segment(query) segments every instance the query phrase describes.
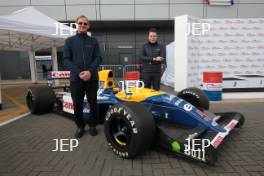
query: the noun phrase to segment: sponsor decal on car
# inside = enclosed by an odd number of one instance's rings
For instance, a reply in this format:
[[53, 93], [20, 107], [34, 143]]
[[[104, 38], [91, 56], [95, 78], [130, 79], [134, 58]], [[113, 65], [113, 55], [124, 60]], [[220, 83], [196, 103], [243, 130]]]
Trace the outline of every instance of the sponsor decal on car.
[[[74, 114], [74, 107], [73, 102], [71, 96], [66, 96], [68, 95], [64, 96], [63, 97], [63, 111], [66, 112], [71, 113], [69, 114]], [[88, 113], [90, 112], [90, 108], [88, 103], [86, 99], [85, 98], [83, 105], [83, 113]]]
[[54, 79], [65, 78], [69, 78], [70, 76], [70, 71], [52, 71], [51, 74], [51, 78]]
[[186, 103], [183, 107], [185, 111], [190, 111], [194, 108], [193, 107], [192, 105], [187, 103], [187, 105]]
[[215, 138], [213, 143], [212, 144], [214, 148], [218, 148], [218, 147], [221, 143], [223, 141], [224, 137], [219, 135], [220, 136], [218, 136]]
[[205, 114], [205, 113], [198, 109], [196, 111], [199, 115], [203, 117], [205, 121], [209, 121], [212, 119]]
[[177, 106], [179, 106], [181, 103], [182, 102], [184, 101], [182, 99], [178, 99], [174, 104]]
[[226, 131], [227, 132], [222, 132], [218, 133], [215, 137], [211, 142], [211, 144], [215, 149], [218, 148], [218, 147], [226, 136], [227, 136], [232, 129], [237, 125], [238, 121], [234, 119], [230, 121], [224, 128]]
[[213, 126], [217, 126], [218, 124], [216, 121], [212, 120], [211, 125]]
[[73, 110], [74, 108], [73, 103], [71, 102], [63, 102], [63, 108], [70, 109], [68, 110]]
[[171, 143], [172, 151], [179, 153], [181, 148], [180, 143], [176, 142], [178, 141], [174, 141]]
[[225, 129], [229, 131], [233, 129], [236, 125], [238, 122], [238, 121], [233, 119], [233, 120], [230, 121], [226, 127], [225, 125]]

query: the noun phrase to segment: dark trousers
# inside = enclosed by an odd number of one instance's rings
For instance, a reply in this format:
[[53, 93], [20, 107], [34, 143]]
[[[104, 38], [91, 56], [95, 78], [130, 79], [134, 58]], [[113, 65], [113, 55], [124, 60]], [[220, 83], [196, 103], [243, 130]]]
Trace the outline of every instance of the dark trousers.
[[143, 81], [145, 85], [145, 88], [151, 88], [153, 85], [153, 89], [158, 90], [156, 91], [160, 90], [160, 84], [161, 74], [159, 73], [143, 73]]
[[74, 119], [76, 124], [79, 128], [83, 128], [85, 127], [85, 123], [83, 117], [83, 107], [84, 97], [86, 93], [88, 103], [89, 103], [90, 108], [90, 112], [89, 125], [92, 126], [96, 126], [97, 120], [97, 96], [98, 84], [98, 80], [90, 80], [92, 81], [82, 82], [71, 82], [70, 84], [71, 94], [73, 102], [74, 108]]

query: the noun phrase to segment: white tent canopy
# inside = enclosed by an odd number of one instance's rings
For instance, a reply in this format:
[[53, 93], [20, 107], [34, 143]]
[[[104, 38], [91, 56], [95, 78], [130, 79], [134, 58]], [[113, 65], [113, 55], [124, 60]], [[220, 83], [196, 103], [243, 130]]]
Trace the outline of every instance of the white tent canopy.
[[0, 50], [23, 51], [29, 51], [31, 75], [32, 82], [36, 82], [36, 72], [35, 51], [46, 48], [52, 48], [53, 70], [57, 70], [57, 52], [56, 47], [63, 46], [65, 39], [71, 35], [75, 34], [75, 29], [65, 25], [49, 17], [32, 7], [27, 7], [11, 14], [6, 16], [0, 16]]
[[48, 48], [52, 46], [62, 46], [65, 38], [69, 37], [73, 32], [74, 34], [74, 29], [68, 26], [64, 25], [40, 12], [32, 7], [28, 7], [21, 10], [16, 11], [9, 15], [5, 16], [0, 16], [0, 50], [6, 50], [27, 51], [31, 50], [35, 51], [39, 49]]

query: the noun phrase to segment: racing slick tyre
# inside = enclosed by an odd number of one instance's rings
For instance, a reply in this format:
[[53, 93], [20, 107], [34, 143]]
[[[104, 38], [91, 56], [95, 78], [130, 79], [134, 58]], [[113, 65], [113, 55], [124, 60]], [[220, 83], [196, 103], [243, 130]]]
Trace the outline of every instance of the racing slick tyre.
[[32, 114], [41, 114], [46, 113], [52, 110], [54, 106], [54, 101], [55, 103], [56, 97], [54, 91], [53, 92], [52, 88], [45, 86], [42, 87], [35, 87], [29, 88], [26, 97], [26, 102], [28, 107]]
[[209, 108], [209, 100], [205, 93], [200, 89], [195, 87], [190, 87], [192, 88], [187, 88], [179, 92], [177, 96], [182, 99], [190, 103], [197, 108], [203, 110], [208, 110]]
[[145, 107], [139, 103], [135, 102], [123, 102], [122, 104], [118, 104], [110, 106], [105, 116], [104, 129], [105, 134], [108, 144], [115, 154], [123, 158], [134, 158], [152, 145], [153, 140], [156, 133], [156, 126], [153, 118], [151, 113]]

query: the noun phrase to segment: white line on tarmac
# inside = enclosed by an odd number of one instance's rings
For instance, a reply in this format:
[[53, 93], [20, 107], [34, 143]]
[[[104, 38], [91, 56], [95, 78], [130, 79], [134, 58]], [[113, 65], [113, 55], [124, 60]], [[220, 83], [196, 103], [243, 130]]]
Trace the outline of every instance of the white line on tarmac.
[[22, 114], [20, 115], [7, 121], [0, 123], [0, 127], [1, 127], [15, 121], [24, 117], [28, 116], [30, 113], [31, 112], [26, 112], [28, 113]]

